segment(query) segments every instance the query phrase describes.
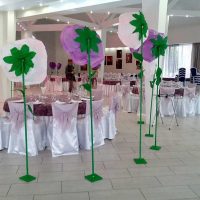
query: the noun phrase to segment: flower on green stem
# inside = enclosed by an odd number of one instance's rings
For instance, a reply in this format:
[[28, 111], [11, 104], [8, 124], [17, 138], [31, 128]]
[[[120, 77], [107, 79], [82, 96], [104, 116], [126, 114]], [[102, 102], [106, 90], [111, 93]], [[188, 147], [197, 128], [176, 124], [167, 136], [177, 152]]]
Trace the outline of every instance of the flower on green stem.
[[153, 42], [152, 53], [155, 58], [157, 58], [162, 55], [163, 57], [165, 54], [165, 52], [168, 46], [167, 44], [168, 38], [166, 37], [163, 38], [161, 35], [158, 35], [156, 39], [151, 39], [152, 44]]
[[135, 14], [131, 15], [134, 17], [134, 20], [133, 20], [129, 23], [136, 28], [135, 29], [133, 33], [138, 33], [139, 35], [139, 40], [143, 39], [142, 38], [142, 37], [146, 37], [147, 32], [148, 30], [148, 26], [144, 16], [142, 12], [139, 12], [139, 14]]
[[11, 54], [10, 56], [7, 56], [3, 58], [4, 62], [10, 64], [12, 64], [11, 68], [9, 72], [15, 72], [15, 75], [18, 76], [23, 75], [21, 74], [26, 74], [28, 73], [30, 69], [34, 67], [34, 64], [32, 60], [35, 57], [36, 53], [32, 51], [30, 51], [28, 46], [25, 44], [20, 48], [22, 49], [18, 49], [15, 47], [10, 50]]
[[97, 53], [99, 52], [98, 44], [102, 42], [101, 41], [99, 37], [98, 37], [96, 32], [91, 30], [87, 27], [82, 28], [84, 29], [76, 29], [76, 34], [77, 32], [78, 36], [75, 40], [76, 42], [80, 43], [80, 46], [81, 52], [87, 52], [88, 50], [92, 50]]

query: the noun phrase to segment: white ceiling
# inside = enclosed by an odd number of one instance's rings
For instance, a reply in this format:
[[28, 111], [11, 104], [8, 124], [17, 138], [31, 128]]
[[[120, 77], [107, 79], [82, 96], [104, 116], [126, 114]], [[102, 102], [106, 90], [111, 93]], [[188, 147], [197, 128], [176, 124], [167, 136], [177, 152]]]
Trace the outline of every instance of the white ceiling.
[[[46, 28], [45, 27], [46, 24], [55, 24], [55, 28], [62, 28], [62, 24], [75, 23], [80, 23], [91, 27], [100, 28], [106, 28], [110, 30], [114, 29], [113, 24], [117, 24], [119, 14], [130, 11], [134, 12], [142, 8], [142, 0], [0, 0], [0, 10], [16, 10], [18, 21], [24, 25], [27, 29], [37, 30], [41, 29], [43, 32]], [[169, 26], [173, 27], [174, 26], [193, 24], [200, 24], [200, 0], [169, 0], [168, 7], [168, 14], [175, 16], [170, 17]], [[90, 14], [91, 9], [94, 13]], [[59, 18], [59, 22], [55, 21]], [[185, 17], [186, 14], [190, 17]], [[51, 26], [52, 31], [54, 26]]]

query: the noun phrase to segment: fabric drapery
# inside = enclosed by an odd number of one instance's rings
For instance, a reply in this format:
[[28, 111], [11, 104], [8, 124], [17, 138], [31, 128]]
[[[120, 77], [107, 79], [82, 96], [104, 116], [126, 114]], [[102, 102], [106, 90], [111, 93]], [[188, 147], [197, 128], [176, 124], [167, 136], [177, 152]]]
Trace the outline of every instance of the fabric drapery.
[[198, 73], [200, 70], [200, 43], [194, 43], [192, 46], [192, 66], [196, 68], [197, 68]]

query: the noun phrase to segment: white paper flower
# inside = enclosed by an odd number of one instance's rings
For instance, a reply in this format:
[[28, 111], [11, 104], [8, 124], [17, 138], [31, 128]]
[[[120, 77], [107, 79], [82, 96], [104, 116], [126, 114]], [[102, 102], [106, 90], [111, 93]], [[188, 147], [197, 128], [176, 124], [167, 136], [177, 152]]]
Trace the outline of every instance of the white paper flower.
[[[30, 68], [25, 73], [25, 81], [26, 85], [30, 85], [37, 84], [43, 82], [47, 75], [47, 53], [44, 45], [41, 41], [34, 39], [29, 38], [31, 39], [26, 39], [18, 40], [10, 44], [9, 44], [1, 49], [0, 62], [1, 67], [2, 67], [5, 74], [10, 81], [15, 82], [22, 82], [22, 78], [17, 71], [12, 69], [16, 68], [15, 69], [19, 66], [20, 68], [20, 56], [16, 57], [15, 58], [15, 54], [17, 56], [18, 52], [23, 51], [23, 50], [28, 52], [30, 57], [28, 61], [28, 63], [29, 67], [25, 66], [25, 67]], [[15, 64], [14, 66], [12, 65], [14, 61], [9, 63], [5, 62], [5, 57], [11, 57], [15, 60]], [[24, 54], [22, 57], [25, 58]], [[29, 53], [31, 52], [32, 54]]]

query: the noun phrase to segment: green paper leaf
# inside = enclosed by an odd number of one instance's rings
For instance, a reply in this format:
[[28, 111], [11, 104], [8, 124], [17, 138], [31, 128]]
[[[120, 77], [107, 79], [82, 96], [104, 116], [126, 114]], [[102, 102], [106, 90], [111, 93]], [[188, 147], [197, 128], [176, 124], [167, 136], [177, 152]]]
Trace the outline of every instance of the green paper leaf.
[[139, 72], [138, 75], [139, 78], [142, 79], [144, 75], [144, 70], [143, 70]]
[[77, 29], [75, 30], [78, 35], [77, 39], [76, 37], [75, 40], [76, 42], [80, 43], [80, 46], [81, 52], [89, 52], [87, 51], [92, 50], [96, 53], [100, 52], [99, 51], [98, 44], [101, 43], [101, 39], [98, 37], [96, 32], [91, 30], [87, 27], [83, 28], [85, 29]]
[[161, 82], [161, 78], [157, 78], [156, 81], [156, 85], [159, 86]]
[[29, 70], [34, 67], [34, 64], [32, 60], [35, 57], [36, 53], [30, 50], [28, 46], [29, 45], [24, 44], [21, 48], [20, 50], [15, 47], [10, 50], [11, 54], [10, 56], [7, 56], [3, 58], [4, 62], [8, 64], [12, 64], [10, 69], [9, 72], [14, 72], [16, 76], [20, 76], [23, 74], [28, 74]]
[[156, 78], [154, 78], [153, 81], [150, 81], [150, 87], [153, 88], [154, 88], [154, 83], [155, 85]]
[[93, 71], [91, 75], [91, 79], [92, 78], [95, 76], [96, 72], [97, 71]]
[[159, 66], [156, 71], [156, 85], [158, 86], [161, 82], [162, 79], [161, 78], [162, 70]]
[[82, 85], [84, 88], [86, 90], [90, 92], [92, 87], [91, 86], [89, 83], [84, 83], [86, 84], [82, 84]]
[[147, 36], [147, 34], [148, 26], [144, 16], [142, 12], [139, 12], [139, 14], [134, 14], [132, 15], [134, 19], [129, 23], [136, 28], [135, 29], [133, 32], [134, 33], [138, 33], [139, 35], [139, 40], [143, 39], [142, 38]]
[[135, 52], [134, 51], [133, 55], [135, 59], [141, 62], [143, 62], [143, 58], [142, 54]]

